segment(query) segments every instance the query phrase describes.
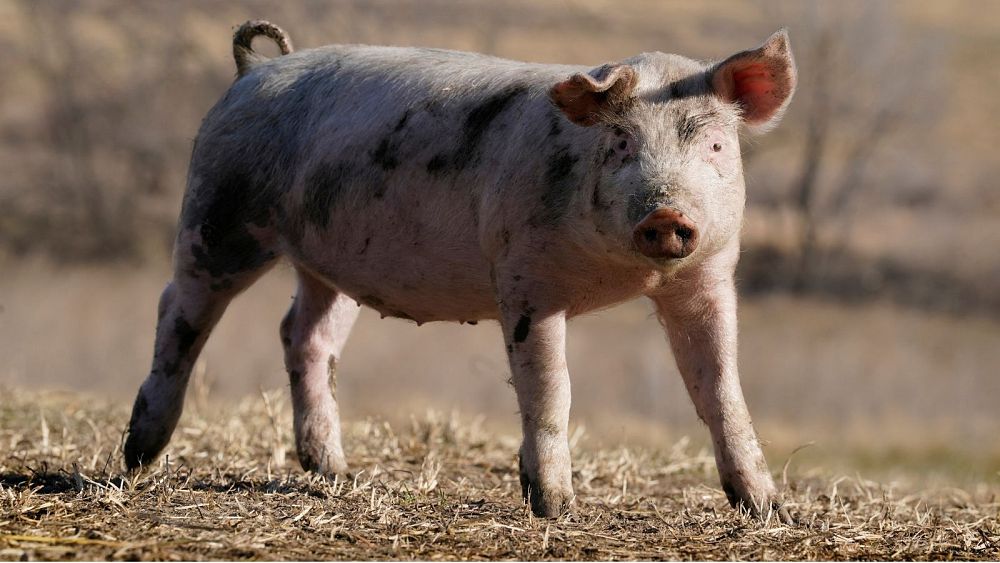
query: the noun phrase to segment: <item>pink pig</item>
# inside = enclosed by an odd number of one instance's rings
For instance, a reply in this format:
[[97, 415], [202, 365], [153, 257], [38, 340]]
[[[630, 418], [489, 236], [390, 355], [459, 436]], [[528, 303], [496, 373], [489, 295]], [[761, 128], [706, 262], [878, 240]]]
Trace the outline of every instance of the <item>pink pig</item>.
[[[711, 431], [721, 483], [731, 503], [761, 514], [780, 507], [780, 498], [766, 464], [742, 394], [737, 367], [737, 316], [733, 272], [738, 259], [745, 189], [738, 135], [741, 125], [759, 131], [775, 125], [795, 90], [796, 71], [785, 30], [773, 34], [763, 45], [709, 65], [659, 51], [592, 68], [522, 63], [477, 54], [431, 49], [335, 45], [293, 53], [286, 33], [268, 22], [244, 23], [233, 39], [239, 77], [203, 121], [194, 148], [174, 253], [175, 275], [161, 296], [152, 368], [135, 401], [124, 455], [130, 469], [152, 462], [168, 442], [180, 416], [191, 367], [227, 304], [284, 256], [298, 272], [298, 292], [280, 330], [291, 387], [298, 458], [305, 469], [330, 474], [346, 471], [337, 404], [331, 389], [339, 357], [362, 303], [386, 315], [422, 322], [498, 320], [502, 328], [523, 423], [520, 470], [523, 493], [536, 515], [558, 516], [574, 499], [567, 431], [570, 409], [570, 380], [565, 358], [565, 325], [571, 317], [645, 295], [654, 302], [697, 412]], [[275, 40], [284, 55], [268, 61], [252, 51], [251, 40], [259, 34]]]

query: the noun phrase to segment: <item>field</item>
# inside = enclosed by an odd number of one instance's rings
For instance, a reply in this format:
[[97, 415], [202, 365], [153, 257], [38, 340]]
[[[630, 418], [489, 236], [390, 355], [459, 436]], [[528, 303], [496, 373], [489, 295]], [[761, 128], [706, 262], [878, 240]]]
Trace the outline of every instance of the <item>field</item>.
[[[999, 118], [1000, 2], [843, 2], [603, 0], [340, 0], [335, 2], [47, 0], [0, 0], [0, 280], [0, 559], [1000, 559], [1000, 259], [1000, 158]], [[293, 271], [284, 262], [233, 302], [196, 364], [185, 413], [165, 456], [141, 475], [123, 475], [120, 445], [136, 390], [149, 369], [158, 295], [164, 286], [192, 143], [203, 115], [233, 82], [232, 28], [251, 18], [268, 18], [289, 31], [298, 50], [335, 42], [467, 49], [520, 60], [594, 65], [657, 49], [709, 61], [755, 45], [779, 27], [788, 26], [799, 70], [799, 88], [786, 116], [774, 131], [742, 142], [748, 197], [740, 265], [739, 361], [742, 386], [769, 464], [798, 523], [753, 519], [730, 510], [719, 485], [707, 430], [697, 419], [650, 303], [641, 299], [571, 321], [566, 342], [573, 389], [571, 428], [576, 508], [556, 520], [535, 519], [519, 500], [517, 406], [498, 324], [410, 323], [363, 311], [338, 367], [338, 393], [352, 475], [330, 481], [300, 471], [292, 441], [288, 386], [277, 329], [294, 291]]]
[[128, 412], [120, 405], [108, 405], [95, 397], [7, 392], [0, 413], [0, 441], [7, 449], [0, 462], [0, 558], [15, 560], [56, 559], [659, 559], [995, 559], [1000, 558], [1000, 486], [930, 489], [905, 482], [877, 483], [855, 475], [799, 473], [794, 459], [775, 468], [778, 478], [787, 483], [787, 504], [798, 523], [786, 527], [773, 518], [762, 521], [731, 511], [716, 481], [712, 456], [683, 440], [664, 450], [575, 448], [574, 479], [578, 498], [571, 512], [553, 520], [535, 519], [520, 501], [513, 437], [488, 433], [475, 423], [431, 414], [396, 428], [374, 419], [351, 424], [345, 439], [354, 474], [331, 481], [299, 471], [288, 442], [289, 414], [281, 393], [266, 393], [223, 410], [195, 400], [178, 431], [168, 456], [139, 476], [120, 474], [118, 443]]

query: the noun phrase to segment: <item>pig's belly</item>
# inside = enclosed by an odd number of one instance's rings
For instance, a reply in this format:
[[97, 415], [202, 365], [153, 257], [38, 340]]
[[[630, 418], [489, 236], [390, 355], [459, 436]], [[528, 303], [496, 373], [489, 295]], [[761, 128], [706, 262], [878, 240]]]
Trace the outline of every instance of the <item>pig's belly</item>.
[[[444, 245], [421, 248], [400, 241], [386, 240], [380, 244], [376, 239], [347, 234], [344, 243], [331, 243], [324, 252], [309, 253], [292, 259], [298, 267], [325, 281], [330, 286], [386, 316], [413, 320], [419, 323], [435, 321], [455, 321], [464, 322], [498, 318], [499, 314], [489, 274], [490, 265], [482, 256], [477, 246]], [[626, 272], [611, 270], [597, 274], [594, 280], [576, 277], [565, 281], [561, 305], [565, 308], [568, 318], [630, 300], [661, 286], [663, 281], [659, 275], [641, 271]]]
[[330, 233], [308, 234], [298, 247], [287, 252], [296, 266], [314, 275], [339, 291], [386, 316], [411, 319], [419, 323], [434, 321], [472, 321], [497, 318], [498, 311], [490, 278], [490, 265], [483, 256], [474, 233], [461, 229], [450, 230], [429, 226], [433, 224], [400, 219], [378, 228], [368, 228], [358, 221]]

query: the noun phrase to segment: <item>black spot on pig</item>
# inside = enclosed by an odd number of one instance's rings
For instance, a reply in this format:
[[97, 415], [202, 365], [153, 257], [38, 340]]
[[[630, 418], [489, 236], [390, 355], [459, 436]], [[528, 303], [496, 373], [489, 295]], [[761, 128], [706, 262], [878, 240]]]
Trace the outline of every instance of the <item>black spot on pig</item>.
[[175, 321], [174, 326], [174, 333], [177, 339], [178, 360], [185, 358], [190, 352], [200, 334], [200, 330], [193, 327], [182, 317], [178, 317]]
[[562, 132], [562, 127], [560, 122], [562, 118], [554, 112], [550, 116], [550, 125], [548, 133], [548, 137], [550, 138], [558, 137]]
[[566, 147], [561, 147], [550, 159], [546, 175], [546, 180], [549, 185], [554, 185], [565, 181], [572, 171], [574, 166], [580, 158], [570, 153]]
[[383, 170], [388, 171], [394, 170], [399, 164], [399, 160], [397, 156], [398, 146], [387, 137], [383, 139], [371, 154], [372, 162]]
[[376, 148], [371, 153], [372, 162], [384, 171], [388, 172], [397, 168], [401, 161], [399, 154], [401, 139], [401, 132], [403, 132], [411, 115], [412, 110], [407, 110], [394, 125], [390, 133], [380, 141]]
[[520, 84], [514, 84], [497, 93], [482, 103], [470, 110], [465, 119], [461, 143], [454, 156], [454, 165], [457, 170], [462, 170], [474, 163], [473, 159], [486, 132], [497, 117], [519, 97], [527, 92], [527, 87]]
[[577, 179], [573, 172], [574, 167], [581, 157], [572, 153], [568, 146], [558, 146], [549, 157], [546, 167], [545, 178], [545, 190], [541, 197], [542, 207], [537, 214], [536, 222], [543, 225], [550, 225], [558, 222], [564, 215], [571, 202], [577, 187]]
[[184, 228], [199, 231], [201, 244], [193, 244], [190, 249], [195, 268], [217, 278], [258, 269], [275, 258], [274, 253], [264, 249], [250, 231], [251, 226], [263, 229], [269, 226], [273, 204], [268, 202], [269, 196], [246, 173], [231, 171], [206, 179], [202, 188], [186, 195], [182, 214]]
[[306, 176], [303, 199], [303, 214], [305, 219], [318, 228], [326, 228], [329, 222], [331, 210], [336, 204], [343, 191], [342, 182], [348, 172], [346, 163], [319, 162]]
[[610, 206], [601, 200], [600, 185], [599, 181], [594, 184], [592, 192], [591, 204], [594, 209], [601, 209], [606, 210], [610, 208]]
[[532, 321], [530, 316], [527, 314], [522, 314], [519, 319], [515, 327], [513, 335], [513, 341], [516, 343], [523, 343], [529, 335]]
[[412, 110], [407, 110], [401, 117], [397, 122], [392, 131], [395, 133], [402, 131], [411, 115]]
[[448, 160], [446, 154], [437, 154], [428, 161], [426, 168], [429, 174], [435, 175], [441, 172], [447, 164]]
[[273, 252], [265, 251], [253, 237], [248, 236], [234, 236], [228, 240], [226, 246], [209, 247], [205, 245], [193, 244], [190, 249], [195, 265], [196, 270], [208, 272], [212, 277], [218, 278], [243, 272], [256, 270], [273, 260], [276, 256]]
[[615, 149], [613, 147], [607, 149], [604, 154], [601, 163], [603, 165], [607, 165], [616, 155]]
[[372, 295], [364, 295], [359, 297], [359, 300], [366, 305], [374, 309], [378, 310], [384, 307], [385, 305], [384, 301], [380, 298], [376, 296]]
[[289, 371], [289, 380], [292, 385], [297, 385], [300, 381], [302, 375], [300, 371], [294, 369]]
[[192, 326], [182, 317], [178, 317], [174, 323], [173, 330], [176, 347], [176, 353], [172, 356], [168, 350], [164, 358], [158, 351], [154, 356], [154, 365], [162, 377], [171, 378], [177, 375], [182, 365], [188, 357], [200, 334], [200, 330]]

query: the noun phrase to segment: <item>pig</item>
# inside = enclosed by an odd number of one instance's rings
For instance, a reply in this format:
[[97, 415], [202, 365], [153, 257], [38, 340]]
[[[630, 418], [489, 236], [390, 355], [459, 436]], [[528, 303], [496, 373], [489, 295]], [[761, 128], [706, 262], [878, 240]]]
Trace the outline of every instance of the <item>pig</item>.
[[[416, 322], [496, 320], [501, 326], [522, 425], [519, 468], [523, 497], [537, 516], [554, 517], [571, 508], [574, 498], [567, 431], [571, 399], [564, 343], [567, 319], [643, 296], [652, 301], [696, 411], [711, 433], [721, 486], [731, 505], [762, 515], [775, 511], [789, 519], [766, 463], [741, 391], [737, 365], [737, 297], [734, 281], [746, 193], [739, 141], [740, 130], [763, 131], [777, 124], [796, 87], [796, 71], [786, 30], [779, 30], [760, 46], [709, 64], [659, 51], [593, 67], [516, 62], [479, 54], [436, 49], [338, 45], [294, 52], [288, 34], [267, 21], [250, 21], [236, 30], [233, 47], [238, 76], [203, 120], [194, 145], [173, 253], [174, 276], [160, 296], [152, 367], [135, 400], [124, 449], [125, 465], [133, 470], [151, 463], [167, 444], [178, 421], [193, 363], [229, 302], [282, 258], [294, 266], [298, 284], [294, 300], [279, 327], [293, 404], [296, 452], [303, 469], [333, 476], [347, 471], [334, 384], [339, 360], [362, 303], [384, 315]], [[276, 41], [282, 55], [265, 59], [251, 48], [256, 35]]]

